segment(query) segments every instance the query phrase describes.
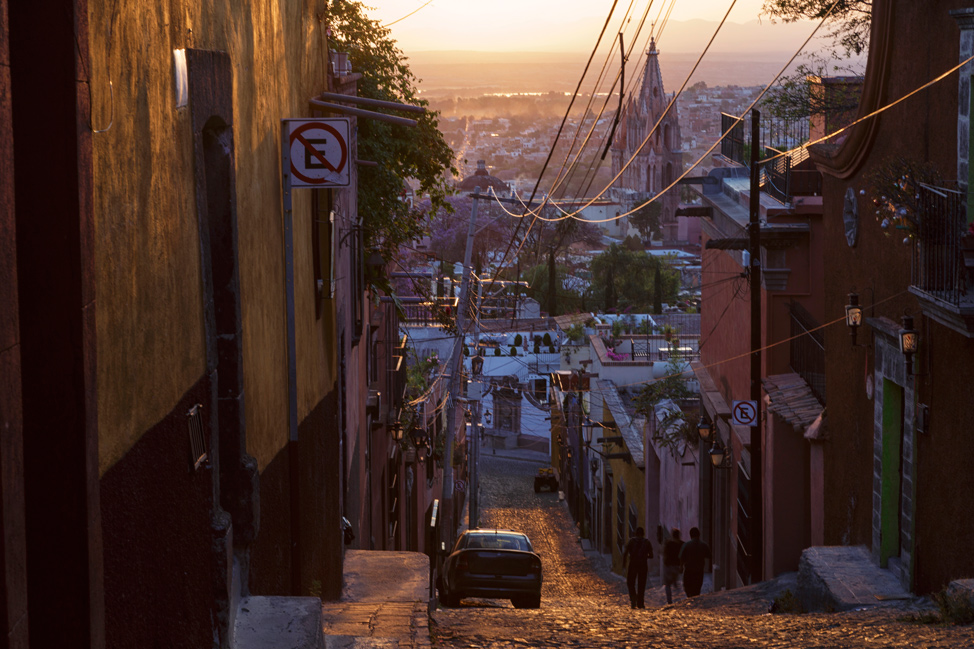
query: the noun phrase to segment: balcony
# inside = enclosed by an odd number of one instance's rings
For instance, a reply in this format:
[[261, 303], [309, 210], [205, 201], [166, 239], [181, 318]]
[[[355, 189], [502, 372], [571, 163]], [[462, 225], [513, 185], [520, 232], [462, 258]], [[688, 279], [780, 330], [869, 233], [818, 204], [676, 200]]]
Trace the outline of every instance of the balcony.
[[409, 297], [398, 299], [402, 309], [402, 323], [408, 325], [424, 325], [429, 326], [439, 324], [443, 324], [445, 320], [455, 319], [457, 311], [458, 298], [451, 297], [416, 298]]
[[974, 337], [974, 259], [965, 259], [965, 250], [974, 242], [974, 237], [969, 235], [965, 196], [954, 183], [947, 187], [936, 187], [920, 183], [918, 192], [914, 242], [912, 254], [912, 278], [910, 290], [919, 298], [925, 315], [968, 337]]
[[[800, 196], [820, 196], [822, 191], [822, 177], [809, 160], [807, 149], [792, 150], [808, 140], [808, 120], [790, 121], [772, 118], [761, 120], [760, 145], [767, 160], [760, 162], [761, 186], [764, 191], [785, 205], [792, 203], [792, 198]], [[739, 121], [733, 116], [721, 113], [722, 133], [730, 133], [721, 141], [721, 154], [728, 159], [746, 167], [750, 164], [750, 120]]]

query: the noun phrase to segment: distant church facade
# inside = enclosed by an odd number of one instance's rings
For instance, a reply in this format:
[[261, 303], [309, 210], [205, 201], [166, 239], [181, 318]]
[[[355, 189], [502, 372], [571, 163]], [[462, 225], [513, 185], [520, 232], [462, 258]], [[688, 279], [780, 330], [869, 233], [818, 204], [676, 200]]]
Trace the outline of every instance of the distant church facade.
[[[611, 169], [614, 178], [625, 167], [620, 178], [613, 183], [614, 194], [619, 201], [636, 205], [662, 192], [682, 174], [681, 136], [676, 102], [667, 113], [666, 108], [674, 95], [665, 95], [655, 40], [651, 39], [639, 93], [631, 96], [624, 104], [611, 151]], [[660, 198], [662, 208], [662, 237], [664, 241], [674, 241], [679, 237], [676, 214], [680, 195], [679, 186], [674, 186]]]

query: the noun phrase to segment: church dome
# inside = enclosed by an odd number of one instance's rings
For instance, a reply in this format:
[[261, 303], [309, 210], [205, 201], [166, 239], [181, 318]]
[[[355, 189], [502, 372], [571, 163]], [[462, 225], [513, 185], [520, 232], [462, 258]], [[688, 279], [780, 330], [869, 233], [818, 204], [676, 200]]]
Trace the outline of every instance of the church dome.
[[486, 192], [488, 188], [493, 188], [497, 194], [507, 194], [510, 190], [508, 184], [502, 180], [489, 174], [484, 160], [478, 160], [475, 173], [464, 178], [458, 186], [461, 191], [468, 192], [472, 192], [475, 188], [480, 187], [481, 192]]

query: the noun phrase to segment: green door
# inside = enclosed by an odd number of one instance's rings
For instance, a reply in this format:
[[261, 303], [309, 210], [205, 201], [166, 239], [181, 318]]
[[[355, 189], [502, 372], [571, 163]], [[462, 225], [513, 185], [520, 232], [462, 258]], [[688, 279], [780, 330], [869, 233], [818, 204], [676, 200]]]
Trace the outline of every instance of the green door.
[[890, 557], [898, 557], [900, 553], [900, 522], [902, 470], [903, 407], [904, 395], [902, 387], [884, 378], [883, 387], [881, 474], [880, 567], [886, 568]]

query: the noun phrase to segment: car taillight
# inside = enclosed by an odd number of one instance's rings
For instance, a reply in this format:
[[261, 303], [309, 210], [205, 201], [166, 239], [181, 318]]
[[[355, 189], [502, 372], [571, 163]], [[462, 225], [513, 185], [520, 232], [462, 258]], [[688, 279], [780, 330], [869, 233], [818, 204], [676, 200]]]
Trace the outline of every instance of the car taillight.
[[469, 569], [469, 564], [468, 560], [466, 556], [461, 556], [458, 560], [456, 566], [457, 570], [468, 571]]
[[542, 569], [541, 563], [540, 559], [535, 557], [531, 559], [530, 569], [532, 572], [536, 572], [540, 573]]

